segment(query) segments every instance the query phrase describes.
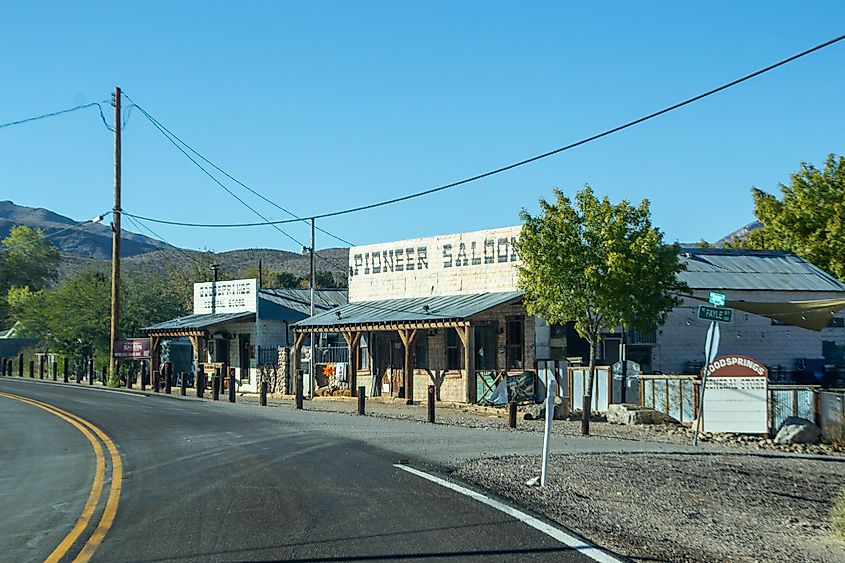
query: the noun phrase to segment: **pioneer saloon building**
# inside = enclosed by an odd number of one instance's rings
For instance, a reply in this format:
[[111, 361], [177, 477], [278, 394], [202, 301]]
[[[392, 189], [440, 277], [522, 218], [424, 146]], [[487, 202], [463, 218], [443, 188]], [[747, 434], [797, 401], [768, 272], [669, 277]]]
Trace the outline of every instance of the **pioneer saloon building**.
[[[571, 324], [553, 327], [526, 312], [517, 285], [518, 256], [513, 248], [521, 227], [464, 233], [350, 248], [349, 304], [294, 324], [294, 363], [298, 362], [302, 346], [309, 333], [341, 333], [350, 347], [349, 384], [353, 392], [362, 385], [367, 393], [423, 400], [428, 385], [435, 384], [439, 400], [475, 403], [491, 374], [520, 374], [534, 369], [534, 359], [587, 358], [588, 349]], [[689, 284], [693, 294], [671, 313], [665, 325], [644, 333], [628, 331], [629, 359], [640, 362], [643, 372], [696, 373], [703, 361], [703, 346], [708, 322], [697, 318], [697, 307], [705, 303], [710, 290], [727, 294], [728, 306], [736, 308], [733, 320], [722, 328], [722, 352], [747, 354], [792, 373], [807, 359], [833, 365], [845, 365], [845, 330], [841, 311], [845, 304], [845, 285], [799, 257], [786, 252], [686, 248], [679, 259], [688, 266], [681, 278]], [[618, 328], [605, 333], [599, 352], [599, 363], [616, 362], [622, 331]]]
[[479, 374], [507, 373], [518, 374], [532, 370], [537, 353], [547, 358], [549, 330], [545, 323], [525, 313], [521, 295], [516, 286], [516, 265], [519, 259], [513, 247], [521, 227], [498, 229], [350, 248], [349, 304], [295, 324], [294, 358], [299, 358], [299, 352], [309, 332], [343, 334], [350, 349], [349, 387], [364, 386], [368, 395], [396, 396], [419, 401], [425, 397], [428, 384], [436, 385], [438, 398], [446, 401], [475, 402], [479, 393]]
[[[257, 375], [258, 367], [264, 363], [277, 364], [278, 348], [291, 346], [293, 339], [291, 324], [310, 315], [310, 289], [259, 289], [256, 279], [237, 280], [200, 283], [194, 284], [193, 314], [153, 325], [144, 329], [151, 339], [152, 368], [157, 369], [160, 345], [163, 339], [185, 338], [189, 340], [193, 349], [194, 371], [199, 363], [233, 368], [240, 391], [256, 392], [258, 386]], [[315, 295], [315, 312], [324, 312], [347, 302], [345, 290], [316, 290]]]

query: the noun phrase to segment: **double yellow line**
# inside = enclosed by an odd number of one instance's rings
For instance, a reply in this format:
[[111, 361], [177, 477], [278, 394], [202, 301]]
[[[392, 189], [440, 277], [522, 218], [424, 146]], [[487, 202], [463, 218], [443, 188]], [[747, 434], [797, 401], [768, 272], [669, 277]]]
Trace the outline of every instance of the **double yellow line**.
[[0, 397], [16, 400], [44, 410], [66, 421], [80, 431], [92, 445], [96, 459], [96, 464], [93, 484], [86, 503], [75, 525], [45, 561], [52, 563], [57, 562], [67, 556], [69, 551], [89, 526], [101, 497], [105, 486], [105, 457], [101, 443], [105, 445], [111, 460], [111, 485], [103, 513], [96, 528], [73, 561], [83, 563], [89, 561], [112, 525], [115, 517], [120, 496], [123, 472], [121, 458], [113, 441], [100, 429], [86, 420], [52, 405], [29, 398], [0, 392]]

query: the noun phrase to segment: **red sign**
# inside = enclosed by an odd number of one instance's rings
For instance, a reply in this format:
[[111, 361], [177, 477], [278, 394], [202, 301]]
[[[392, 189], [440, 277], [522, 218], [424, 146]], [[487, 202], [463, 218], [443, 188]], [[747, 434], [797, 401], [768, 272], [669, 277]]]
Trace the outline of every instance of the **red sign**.
[[117, 359], [149, 359], [151, 343], [149, 338], [133, 338], [135, 339], [117, 340], [114, 344], [114, 357]]
[[731, 355], [718, 358], [705, 367], [704, 371], [708, 377], [723, 377], [727, 376], [750, 377], [767, 377], [768, 373], [767, 368], [755, 360], [744, 356], [736, 355]]

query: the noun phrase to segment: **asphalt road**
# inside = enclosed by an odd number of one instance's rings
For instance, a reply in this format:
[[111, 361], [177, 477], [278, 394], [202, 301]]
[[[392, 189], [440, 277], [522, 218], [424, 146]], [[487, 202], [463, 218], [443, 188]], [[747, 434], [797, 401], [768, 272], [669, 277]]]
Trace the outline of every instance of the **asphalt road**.
[[[0, 392], [36, 399], [81, 417], [103, 431], [116, 444], [123, 472], [116, 515], [92, 561], [297, 561], [306, 562], [391, 560], [410, 561], [474, 560], [493, 561], [589, 561], [586, 556], [510, 516], [463, 495], [394, 467], [397, 461], [428, 470], [445, 467], [502, 443], [501, 433], [278, 408], [265, 409], [205, 401], [192, 401], [0, 378]], [[95, 465], [92, 443], [66, 421], [33, 405], [0, 396], [0, 423], [5, 439], [0, 446], [0, 483], [4, 501], [0, 507], [0, 546], [0, 561], [43, 560], [70, 531], [88, 499]], [[89, 527], [63, 556], [71, 560], [107, 511], [106, 500], [117, 485], [108, 478]], [[537, 453], [536, 437], [507, 434], [507, 451]], [[115, 463], [106, 457], [106, 476]]]

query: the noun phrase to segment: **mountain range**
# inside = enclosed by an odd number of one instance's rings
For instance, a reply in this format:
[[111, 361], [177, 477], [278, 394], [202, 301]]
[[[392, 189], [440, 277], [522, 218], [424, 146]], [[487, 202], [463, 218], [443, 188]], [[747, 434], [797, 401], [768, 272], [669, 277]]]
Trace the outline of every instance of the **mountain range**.
[[[58, 248], [61, 254], [60, 280], [86, 269], [108, 270], [111, 256], [112, 234], [110, 222], [79, 224], [80, 222], [46, 209], [17, 205], [10, 201], [0, 201], [0, 238], [6, 237], [13, 226], [22, 225], [42, 230]], [[121, 254], [125, 268], [162, 269], [166, 266], [175, 265], [188, 269], [194, 269], [206, 252], [179, 248], [157, 239], [123, 229], [121, 236]], [[309, 256], [281, 250], [267, 249], [244, 249], [214, 254], [214, 262], [219, 263], [221, 273], [231, 278], [246, 268], [258, 266], [260, 260], [265, 268], [293, 273], [298, 276], [305, 276], [310, 270]], [[332, 272], [337, 278], [346, 279], [348, 259], [348, 250], [344, 248], [319, 249], [316, 265], [317, 270]]]

